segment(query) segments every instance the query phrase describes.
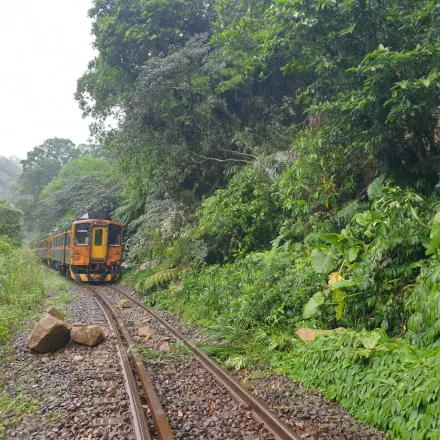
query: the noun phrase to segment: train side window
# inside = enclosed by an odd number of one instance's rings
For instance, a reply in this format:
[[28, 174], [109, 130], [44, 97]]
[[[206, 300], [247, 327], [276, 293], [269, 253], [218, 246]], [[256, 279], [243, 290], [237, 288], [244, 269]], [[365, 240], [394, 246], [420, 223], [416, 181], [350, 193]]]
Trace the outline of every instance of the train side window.
[[96, 229], [95, 232], [95, 236], [94, 245], [97, 246], [102, 246], [103, 238], [103, 230], [101, 229]]
[[120, 246], [121, 242], [121, 227], [117, 225], [111, 224], [110, 224], [108, 228], [108, 237], [109, 245], [112, 246]]
[[90, 231], [89, 224], [77, 224], [75, 228], [75, 244], [78, 245], [88, 245], [89, 243], [89, 233]]

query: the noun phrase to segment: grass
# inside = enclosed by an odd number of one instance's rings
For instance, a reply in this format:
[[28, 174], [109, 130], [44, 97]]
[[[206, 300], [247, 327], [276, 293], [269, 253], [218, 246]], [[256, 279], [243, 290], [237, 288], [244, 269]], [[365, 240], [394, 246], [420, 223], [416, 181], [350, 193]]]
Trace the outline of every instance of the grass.
[[30, 399], [25, 393], [19, 393], [16, 397], [12, 398], [3, 392], [0, 396], [0, 439], [3, 439], [7, 428], [14, 428], [26, 417], [35, 412], [38, 408], [38, 400]]
[[182, 341], [176, 341], [176, 344], [171, 344], [171, 352], [167, 353], [160, 350], [150, 350], [149, 348], [136, 344], [132, 347], [136, 348], [141, 357], [146, 361], [152, 361], [156, 363], [164, 362], [167, 360], [171, 360], [183, 361], [188, 359], [192, 357], [192, 354]]
[[0, 346], [6, 344], [11, 338], [15, 331], [19, 329], [24, 321], [31, 320], [35, 315], [35, 310], [40, 310], [47, 302], [46, 297], [54, 298], [59, 292], [59, 303], [63, 304], [68, 299], [66, 294], [67, 284], [57, 273], [40, 264], [32, 250], [25, 248], [19, 248], [6, 255], [0, 255]]
[[[22, 328], [24, 323], [32, 323], [40, 320], [43, 310], [52, 306], [58, 308], [65, 316], [67, 315], [66, 304], [72, 299], [67, 292], [67, 282], [56, 272], [40, 264], [32, 250], [22, 247], [0, 255], [0, 359], [1, 367], [7, 372], [8, 364], [13, 358], [12, 336]], [[4, 385], [0, 380], [0, 439], [4, 438], [7, 429], [14, 428], [25, 418], [37, 410], [39, 402], [30, 398], [24, 393], [13, 396], [5, 392]]]

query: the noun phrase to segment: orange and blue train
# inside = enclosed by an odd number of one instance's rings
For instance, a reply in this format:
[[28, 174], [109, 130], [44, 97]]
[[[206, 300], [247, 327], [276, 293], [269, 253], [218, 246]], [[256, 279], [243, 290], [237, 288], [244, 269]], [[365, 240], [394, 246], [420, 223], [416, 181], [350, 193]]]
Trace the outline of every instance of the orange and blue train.
[[123, 225], [110, 220], [105, 213], [88, 213], [78, 219], [50, 232], [45, 238], [34, 243], [35, 250], [42, 262], [77, 281], [86, 282], [115, 282], [121, 275]]

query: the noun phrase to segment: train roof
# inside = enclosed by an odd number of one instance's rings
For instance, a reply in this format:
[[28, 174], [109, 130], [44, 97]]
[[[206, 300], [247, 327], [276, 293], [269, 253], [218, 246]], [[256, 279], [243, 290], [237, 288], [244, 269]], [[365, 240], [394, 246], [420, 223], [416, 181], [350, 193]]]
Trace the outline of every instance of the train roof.
[[112, 220], [107, 212], [87, 212], [77, 219], [78, 220], [92, 219], [95, 220]]

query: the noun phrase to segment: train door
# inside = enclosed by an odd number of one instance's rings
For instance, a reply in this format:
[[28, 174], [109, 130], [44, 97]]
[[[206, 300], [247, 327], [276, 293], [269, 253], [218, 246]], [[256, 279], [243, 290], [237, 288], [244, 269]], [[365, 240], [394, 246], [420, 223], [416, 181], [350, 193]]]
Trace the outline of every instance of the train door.
[[91, 260], [96, 261], [105, 261], [107, 254], [107, 241], [106, 226], [94, 226], [92, 230], [91, 255]]

